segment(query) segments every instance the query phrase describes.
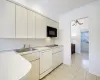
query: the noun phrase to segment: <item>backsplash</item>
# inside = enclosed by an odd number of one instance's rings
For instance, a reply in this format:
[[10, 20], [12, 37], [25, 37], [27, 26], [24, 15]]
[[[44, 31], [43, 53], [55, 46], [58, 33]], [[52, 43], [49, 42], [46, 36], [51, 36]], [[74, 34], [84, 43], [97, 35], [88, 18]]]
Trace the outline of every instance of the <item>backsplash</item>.
[[27, 46], [31, 45], [31, 47], [43, 46], [47, 45], [51, 45], [55, 43], [55, 40], [50, 38], [46, 38], [48, 39], [0, 39], [0, 51], [7, 50], [17, 49], [22, 48], [25, 43]]

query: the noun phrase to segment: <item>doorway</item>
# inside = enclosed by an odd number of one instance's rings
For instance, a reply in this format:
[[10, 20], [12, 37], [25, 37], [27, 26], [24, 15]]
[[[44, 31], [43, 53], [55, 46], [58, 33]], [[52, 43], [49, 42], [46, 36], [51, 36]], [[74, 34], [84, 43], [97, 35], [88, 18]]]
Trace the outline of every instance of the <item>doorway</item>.
[[87, 69], [89, 65], [89, 30], [88, 21], [88, 17], [84, 17], [86, 18], [82, 18], [71, 21], [71, 50], [72, 54], [71, 52], [72, 58], [72, 63], [75, 61], [77, 60], [74, 58], [78, 57], [82, 59], [82, 61], [83, 67]]

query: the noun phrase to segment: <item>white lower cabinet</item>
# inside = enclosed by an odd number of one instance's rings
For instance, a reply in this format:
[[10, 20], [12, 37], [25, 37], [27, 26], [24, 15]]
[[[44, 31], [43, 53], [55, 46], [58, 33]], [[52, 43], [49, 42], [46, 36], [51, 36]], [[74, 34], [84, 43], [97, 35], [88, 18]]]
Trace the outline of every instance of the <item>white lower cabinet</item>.
[[28, 53], [24, 55], [21, 56], [23, 57], [30, 62], [32, 66], [31, 69], [21, 80], [39, 80], [39, 72], [40, 70], [39, 69], [40, 65], [39, 52], [35, 52], [37, 53]]
[[[61, 64], [63, 63], [63, 50], [62, 49], [58, 47], [59, 48], [53, 48], [56, 50], [49, 49], [42, 51], [38, 51], [40, 52], [25, 55], [22, 55], [23, 57], [29, 61], [30, 61], [30, 62], [32, 65], [32, 67], [28, 74], [21, 79], [22, 80], [37, 80], [41, 79], [51, 72], [52, 70], [56, 68]], [[54, 52], [56, 53], [51, 53]]]
[[40, 80], [42, 78], [50, 72], [52, 71], [51, 67], [52, 69], [52, 50], [47, 50], [45, 51], [40, 53]]
[[38, 60], [31, 62], [32, 66], [32, 67], [30, 71], [26, 76], [21, 79], [22, 80], [39, 80], [39, 60]]
[[53, 63], [52, 68], [54, 69], [59, 66], [59, 65], [63, 63], [63, 51], [59, 51], [61, 52], [58, 52], [54, 54], [53, 55]]
[[38, 60], [31, 62], [32, 66], [28, 80], [39, 80], [39, 60]]

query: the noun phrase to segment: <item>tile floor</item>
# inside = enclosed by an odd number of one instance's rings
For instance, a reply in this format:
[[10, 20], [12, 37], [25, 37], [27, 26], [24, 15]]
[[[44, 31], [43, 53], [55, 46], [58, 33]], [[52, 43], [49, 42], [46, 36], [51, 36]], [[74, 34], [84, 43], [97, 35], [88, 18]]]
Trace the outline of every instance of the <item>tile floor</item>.
[[72, 65], [71, 66], [63, 65], [65, 64], [62, 65], [52, 72], [47, 76], [42, 80], [100, 80], [100, 78], [96, 76], [89, 73], [88, 70], [89, 63], [88, 60], [89, 60], [88, 57], [88, 53], [82, 53], [82, 55], [78, 54], [76, 54], [72, 55]]

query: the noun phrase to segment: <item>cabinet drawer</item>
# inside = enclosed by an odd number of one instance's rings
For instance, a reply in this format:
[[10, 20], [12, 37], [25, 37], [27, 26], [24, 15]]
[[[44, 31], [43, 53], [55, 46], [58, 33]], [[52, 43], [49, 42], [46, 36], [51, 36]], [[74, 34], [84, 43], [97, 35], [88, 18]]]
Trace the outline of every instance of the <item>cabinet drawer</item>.
[[29, 61], [33, 61], [34, 60], [39, 59], [39, 53], [30, 53], [22, 56]]
[[63, 47], [54, 47], [56, 48], [52, 48], [52, 52], [53, 54], [58, 52], [63, 51]]

